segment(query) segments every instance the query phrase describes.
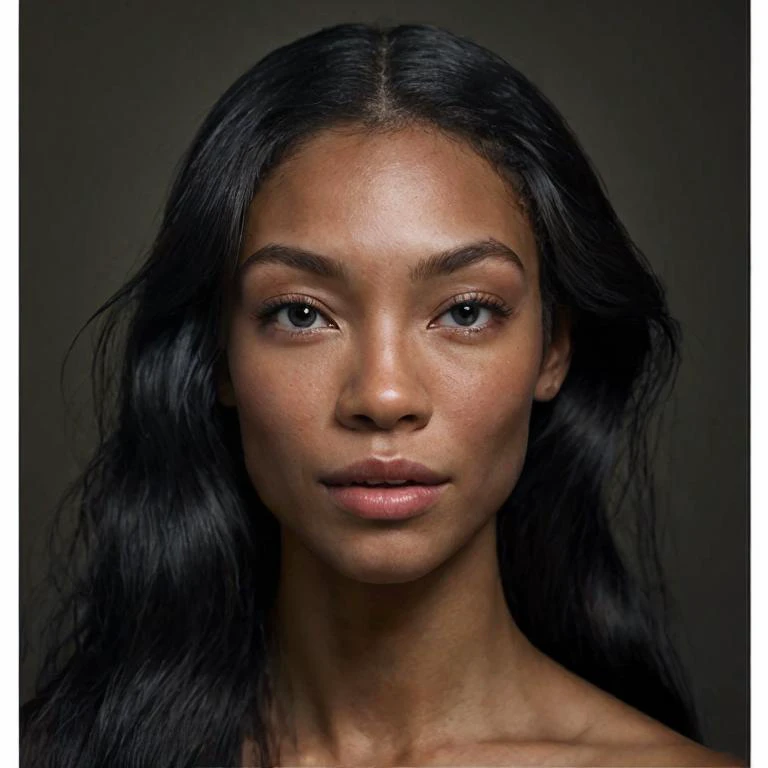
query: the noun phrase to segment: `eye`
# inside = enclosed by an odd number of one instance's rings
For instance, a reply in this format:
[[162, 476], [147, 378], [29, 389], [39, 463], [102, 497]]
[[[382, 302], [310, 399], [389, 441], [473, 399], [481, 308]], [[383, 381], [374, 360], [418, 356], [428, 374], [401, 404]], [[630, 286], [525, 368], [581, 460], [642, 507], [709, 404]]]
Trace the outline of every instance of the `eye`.
[[313, 327], [314, 325], [321, 316], [318, 310], [309, 305], [305, 304], [292, 303], [283, 307], [276, 312], [274, 316], [278, 325], [283, 324], [280, 320], [284, 320], [287, 324], [293, 327], [305, 330]]
[[463, 297], [457, 297], [447, 311], [441, 314], [436, 323], [443, 327], [466, 331], [480, 331], [486, 329], [497, 321], [509, 316], [513, 311], [500, 300], [494, 297], [483, 297], [470, 295]]
[[273, 326], [290, 333], [301, 333], [334, 326], [314, 304], [306, 299], [294, 300], [284, 298], [267, 303], [257, 314], [259, 321], [266, 326]]
[[480, 324], [485, 326], [492, 317], [492, 313], [491, 309], [477, 301], [465, 301], [451, 307], [448, 311], [444, 313], [441, 317], [446, 318], [450, 321], [447, 325], [453, 325], [459, 327], [474, 327], [480, 318], [484, 318], [486, 322]]

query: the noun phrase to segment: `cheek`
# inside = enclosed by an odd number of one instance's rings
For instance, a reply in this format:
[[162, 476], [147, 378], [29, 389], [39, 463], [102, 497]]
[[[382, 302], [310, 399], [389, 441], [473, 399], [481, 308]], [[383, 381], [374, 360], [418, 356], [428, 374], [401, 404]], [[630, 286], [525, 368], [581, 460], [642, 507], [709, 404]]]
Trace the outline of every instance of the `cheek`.
[[[270, 489], [285, 488], [300, 479], [303, 464], [296, 460], [306, 448], [316, 442], [326, 426], [328, 409], [328, 393], [322, 385], [324, 378], [313, 364], [297, 368], [295, 361], [285, 358], [261, 355], [258, 360], [252, 355], [238, 353], [238, 349], [235, 345], [230, 354], [229, 367], [235, 398], [246, 466], [256, 489], [264, 502], [269, 504]], [[312, 371], [311, 375], [302, 371]]]
[[461, 397], [453, 396], [453, 406], [445, 413], [452, 423], [447, 427], [451, 434], [450, 439], [472, 476], [470, 483], [475, 490], [498, 498], [499, 504], [510, 493], [521, 471], [527, 447], [531, 411], [539, 368], [539, 355], [527, 345], [520, 345], [512, 354], [498, 357], [490, 363], [463, 371], [453, 393], [463, 393]]

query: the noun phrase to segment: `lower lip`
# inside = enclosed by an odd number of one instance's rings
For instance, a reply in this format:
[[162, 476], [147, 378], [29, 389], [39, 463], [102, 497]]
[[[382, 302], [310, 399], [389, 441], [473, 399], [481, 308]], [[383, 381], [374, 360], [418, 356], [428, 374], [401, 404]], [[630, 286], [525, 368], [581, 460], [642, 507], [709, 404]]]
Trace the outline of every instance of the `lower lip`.
[[447, 484], [443, 483], [438, 485], [409, 485], [388, 487], [344, 486], [325, 486], [333, 499], [341, 508], [362, 518], [377, 520], [401, 520], [414, 517], [426, 511], [438, 500]]

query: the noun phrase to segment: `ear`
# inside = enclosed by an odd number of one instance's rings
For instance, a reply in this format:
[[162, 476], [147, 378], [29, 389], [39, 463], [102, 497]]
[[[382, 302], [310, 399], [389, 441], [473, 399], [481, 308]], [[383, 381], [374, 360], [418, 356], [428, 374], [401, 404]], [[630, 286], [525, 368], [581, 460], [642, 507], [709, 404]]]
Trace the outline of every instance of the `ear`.
[[548, 401], [553, 399], [558, 393], [566, 377], [570, 365], [572, 348], [571, 340], [572, 328], [572, 314], [567, 307], [558, 306], [553, 309], [552, 322], [552, 328], [549, 341], [545, 346], [539, 375], [534, 392], [534, 399], [540, 401]]
[[217, 397], [219, 404], [225, 407], [235, 407], [236, 403], [234, 391], [228, 366], [226, 357], [226, 353], [222, 353], [216, 363], [215, 370]]

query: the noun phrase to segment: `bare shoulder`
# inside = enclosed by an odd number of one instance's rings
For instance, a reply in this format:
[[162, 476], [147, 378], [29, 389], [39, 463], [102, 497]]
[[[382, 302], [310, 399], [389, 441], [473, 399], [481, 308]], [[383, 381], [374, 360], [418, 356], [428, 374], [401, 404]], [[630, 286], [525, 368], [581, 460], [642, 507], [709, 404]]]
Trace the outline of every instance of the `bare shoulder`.
[[523, 742], [513, 739], [470, 744], [459, 750], [455, 745], [401, 764], [412, 766], [467, 766], [471, 765], [517, 767], [529, 766], [605, 768], [671, 768], [717, 766], [743, 767], [747, 764], [737, 757], [709, 749], [681, 735], [619, 701], [612, 717], [603, 716], [594, 726], [571, 738], [559, 739], [546, 739]]
[[713, 750], [687, 738], [638, 711], [618, 702], [610, 715], [606, 715], [592, 726], [585, 735], [586, 741], [593, 750], [593, 765], [598, 766], [681, 766], [746, 766], [745, 762], [735, 756]]
[[712, 750], [686, 737], [569, 671], [549, 658], [542, 656], [538, 671], [543, 682], [544, 707], [540, 711], [541, 722], [549, 722], [549, 728], [542, 736], [541, 744], [545, 751], [525, 750], [531, 762], [523, 762], [521, 753], [515, 756], [519, 765], [629, 766], [745, 766], [744, 761], [734, 756]]
[[682, 744], [637, 745], [620, 748], [606, 749], [593, 764], [597, 766], [625, 766], [670, 767], [695, 766], [699, 767], [712, 766], [746, 766], [745, 762], [734, 756], [712, 750], [693, 742]]
[[413, 766], [467, 766], [471, 765], [515, 767], [532, 766], [547, 766], [551, 768], [600, 768], [671, 768], [715, 766], [746, 766], [744, 762], [735, 757], [708, 749], [697, 743], [685, 739], [681, 742], [619, 744], [538, 742], [532, 743], [502, 742], [467, 745], [463, 750], [453, 747], [398, 764]]

